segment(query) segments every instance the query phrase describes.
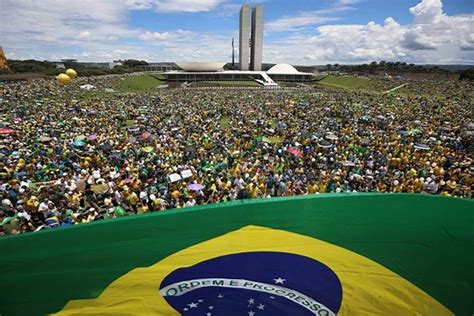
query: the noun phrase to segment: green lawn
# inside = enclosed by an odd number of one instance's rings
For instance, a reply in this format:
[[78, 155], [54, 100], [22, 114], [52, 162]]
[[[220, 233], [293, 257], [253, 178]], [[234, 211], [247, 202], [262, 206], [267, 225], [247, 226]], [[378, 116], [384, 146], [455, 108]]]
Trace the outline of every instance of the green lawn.
[[152, 74], [151, 76], [161, 81], [165, 81], [166, 80], [166, 76], [162, 73], [157, 73], [159, 74]]
[[121, 78], [113, 84], [112, 88], [119, 92], [131, 93], [140, 92], [145, 92], [149, 91], [154, 88], [165, 83], [163, 80], [158, 79], [154, 76], [150, 75], [133, 75], [131, 76], [123, 77], [123, 81]]
[[365, 78], [352, 77], [344, 76], [334, 76], [330, 75], [321, 80], [316, 82], [317, 85], [322, 85], [331, 87], [347, 89], [352, 90], [364, 90], [373, 91], [375, 90], [369, 79]]
[[262, 86], [262, 85], [254, 81], [204, 81], [201, 83], [203, 83], [216, 86], [223, 86], [221, 87], [228, 86], [241, 86], [248, 87], [246, 86], [254, 87], [252, 86], [258, 87]]

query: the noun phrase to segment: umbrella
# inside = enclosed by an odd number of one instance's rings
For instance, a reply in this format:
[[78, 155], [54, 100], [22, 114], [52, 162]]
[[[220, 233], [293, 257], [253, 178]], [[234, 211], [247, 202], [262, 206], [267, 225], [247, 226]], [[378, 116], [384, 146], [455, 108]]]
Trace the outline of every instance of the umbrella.
[[133, 126], [135, 127], [128, 128], [128, 131], [132, 133], [135, 133], [139, 131], [141, 129], [137, 126]]
[[76, 140], [73, 143], [74, 146], [77, 147], [82, 147], [86, 145], [86, 142], [82, 140], [78, 140], [80, 139]]
[[355, 166], [355, 163], [351, 161], [343, 161], [341, 162], [342, 166], [349, 167], [351, 167]]
[[270, 143], [281, 143], [283, 142], [283, 138], [276, 136], [268, 138], [270, 139]]
[[303, 154], [304, 153], [300, 150], [295, 148], [291, 148], [291, 147], [287, 149], [287, 153], [288, 152], [296, 156], [302, 156]]
[[129, 127], [133, 126], [136, 122], [135, 120], [127, 120], [126, 122], [126, 126]]
[[196, 147], [194, 146], [189, 146], [185, 148], [185, 150], [187, 153], [194, 152], [196, 151]]
[[149, 153], [153, 152], [153, 147], [151, 146], [146, 146], [148, 147], [144, 147], [142, 150], [147, 153]]
[[332, 134], [328, 134], [324, 137], [326, 137], [326, 139], [336, 141], [334, 140], [338, 140], [338, 137], [336, 135]]
[[144, 132], [140, 135], [140, 139], [143, 140], [147, 140], [151, 135], [152, 134], [148, 132]]
[[412, 129], [408, 131], [407, 134], [411, 136], [414, 136], [418, 134], [420, 134], [423, 132], [419, 129]]
[[271, 141], [270, 139], [264, 136], [263, 136], [256, 138], [256, 142], [261, 142], [270, 143]]
[[11, 135], [16, 133], [16, 131], [12, 129], [8, 128], [0, 128], [0, 135]]
[[106, 193], [109, 189], [109, 188], [108, 184], [104, 183], [103, 184], [93, 185], [91, 185], [91, 189], [94, 193], [98, 194], [102, 194]]
[[318, 145], [319, 147], [324, 148], [328, 148], [332, 146], [332, 144], [326, 140], [323, 140], [319, 142]]
[[40, 138], [40, 142], [48, 142], [52, 140], [52, 138], [47, 136], [41, 136]]
[[414, 144], [414, 148], [422, 150], [430, 150], [430, 147], [428, 145], [424, 144], [416, 143], [418, 144]]
[[474, 131], [472, 130], [468, 131], [465, 131], [460, 135], [466, 138], [473, 137], [474, 135]]
[[202, 184], [197, 183], [193, 183], [188, 185], [188, 189], [192, 191], [199, 191], [205, 188], [204, 187]]
[[101, 150], [104, 151], [109, 151], [113, 148], [112, 147], [109, 143], [105, 143], [107, 144], [102, 145]]

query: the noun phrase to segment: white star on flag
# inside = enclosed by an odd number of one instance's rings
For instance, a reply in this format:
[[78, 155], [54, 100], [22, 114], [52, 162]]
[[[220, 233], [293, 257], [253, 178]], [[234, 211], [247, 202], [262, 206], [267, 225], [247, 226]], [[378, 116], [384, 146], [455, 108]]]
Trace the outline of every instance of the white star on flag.
[[190, 308], [197, 308], [198, 307], [198, 303], [197, 303], [191, 302], [193, 303], [187, 304], [189, 307]]
[[264, 310], [265, 306], [265, 304], [264, 306], [261, 302], [258, 307], [257, 305], [257, 307], [258, 309], [263, 310]]
[[249, 304], [254, 304], [254, 301], [256, 301], [252, 298], [251, 297], [248, 301]]
[[218, 298], [223, 298], [224, 297], [221, 293], [220, 295], [219, 293]]
[[207, 316], [211, 316], [212, 315], [209, 311], [206, 315]]
[[214, 306], [209, 306], [208, 308], [209, 310], [213, 310], [214, 308]]
[[255, 314], [255, 312], [251, 311], [249, 311], [248, 314], [250, 316], [254, 316]]
[[203, 300], [201, 299], [199, 299], [198, 302], [203, 302]]
[[283, 284], [286, 279], [282, 279], [280, 276], [278, 279], [274, 279], [276, 285], [277, 284]]

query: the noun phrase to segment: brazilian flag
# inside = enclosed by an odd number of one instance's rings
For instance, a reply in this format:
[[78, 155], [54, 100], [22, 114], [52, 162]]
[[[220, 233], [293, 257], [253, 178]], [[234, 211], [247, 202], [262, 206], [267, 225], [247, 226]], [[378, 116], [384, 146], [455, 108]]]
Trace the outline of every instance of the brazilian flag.
[[203, 315], [207, 316], [224, 315], [471, 315], [474, 311], [474, 201], [436, 196], [400, 194], [351, 194], [347, 195], [323, 195], [243, 201], [147, 214], [9, 237], [0, 238], [0, 315]]

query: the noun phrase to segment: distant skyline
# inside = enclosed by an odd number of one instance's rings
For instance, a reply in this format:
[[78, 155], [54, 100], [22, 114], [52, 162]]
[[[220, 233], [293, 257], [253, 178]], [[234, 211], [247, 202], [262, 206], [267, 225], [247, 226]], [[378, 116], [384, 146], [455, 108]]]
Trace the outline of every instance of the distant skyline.
[[470, 0], [291, 0], [238, 1], [233, 0], [1, 0], [0, 43], [9, 59], [59, 60], [63, 58], [75, 58], [81, 61], [93, 61], [100, 62], [131, 58], [152, 61], [215, 61], [230, 62], [232, 54], [231, 45], [232, 37], [238, 40], [239, 11], [242, 4], [264, 3], [265, 17], [263, 63], [278, 63], [285, 62], [298, 65], [308, 65], [334, 63], [349, 64], [384, 60], [436, 64], [474, 64], [474, 3]]

